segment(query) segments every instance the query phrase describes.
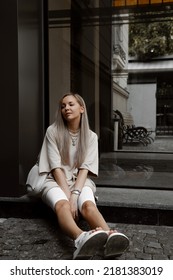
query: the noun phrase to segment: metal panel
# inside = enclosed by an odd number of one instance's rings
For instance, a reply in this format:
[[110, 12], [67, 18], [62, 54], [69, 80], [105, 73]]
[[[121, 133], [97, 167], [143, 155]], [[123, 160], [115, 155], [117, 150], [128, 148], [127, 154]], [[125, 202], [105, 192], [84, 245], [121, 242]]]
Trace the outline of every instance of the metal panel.
[[0, 165], [1, 177], [0, 196], [17, 196], [26, 191], [24, 187], [27, 173], [32, 164], [34, 164], [40, 149], [44, 131], [44, 80], [43, 57], [43, 8], [42, 6], [43, 0], [16, 0], [12, 1], [8, 0], [3, 0], [0, 5], [1, 17], [1, 49], [0, 54], [1, 62], [1, 66], [3, 74], [1, 77], [1, 108], [0, 112], [1, 126], [1, 148]]

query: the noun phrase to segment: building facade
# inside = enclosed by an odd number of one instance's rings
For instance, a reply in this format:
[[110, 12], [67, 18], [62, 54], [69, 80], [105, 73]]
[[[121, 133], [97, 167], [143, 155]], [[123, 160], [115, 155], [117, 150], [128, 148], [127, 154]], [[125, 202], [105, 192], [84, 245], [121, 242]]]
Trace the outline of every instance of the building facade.
[[[171, 1], [125, 1], [97, 0], [93, 1], [85, 0], [81, 1], [77, 0], [45, 0], [14, 0], [1, 1], [1, 26], [2, 30], [1, 59], [3, 67], [2, 88], [3, 101], [1, 105], [1, 128], [3, 132], [1, 147], [1, 172], [2, 183], [0, 189], [0, 196], [19, 196], [25, 193], [25, 181], [29, 170], [36, 160], [39, 153], [46, 128], [53, 122], [57, 105], [57, 100], [65, 93], [71, 91], [78, 92], [86, 101], [91, 129], [98, 133], [100, 154], [114, 153], [115, 138], [113, 110], [118, 109], [122, 111], [130, 111], [134, 116], [135, 121], [151, 126], [154, 130], [156, 126], [156, 119], [149, 120], [149, 113], [146, 120], [140, 110], [136, 110], [139, 104], [145, 100], [146, 104], [152, 104], [151, 112], [155, 105], [156, 83], [150, 83], [150, 94], [146, 82], [139, 83], [133, 82], [139, 77], [129, 69], [129, 24], [136, 19], [147, 22], [149, 14], [158, 11], [164, 15], [165, 11], [169, 11], [169, 16], [172, 20], [173, 5]], [[139, 90], [141, 95], [134, 97]], [[173, 107], [169, 108], [171, 115], [173, 111]], [[151, 115], [156, 116], [156, 109]], [[140, 113], [141, 119], [137, 118]], [[140, 84], [140, 90], [137, 89]]]

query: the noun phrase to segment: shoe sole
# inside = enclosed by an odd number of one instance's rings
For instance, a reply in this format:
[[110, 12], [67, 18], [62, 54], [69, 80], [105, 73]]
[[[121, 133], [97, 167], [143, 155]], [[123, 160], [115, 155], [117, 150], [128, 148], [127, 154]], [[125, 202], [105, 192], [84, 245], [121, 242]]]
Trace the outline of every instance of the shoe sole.
[[106, 246], [104, 253], [104, 254], [106, 258], [110, 257], [119, 256], [124, 253], [124, 252], [129, 246], [129, 240], [124, 234], [118, 233], [114, 233], [109, 236], [107, 241]]
[[88, 240], [83, 244], [83, 246], [77, 249], [76, 250], [73, 255], [73, 259], [87, 259], [95, 255], [96, 255], [97, 251], [102, 247], [103, 248], [107, 240], [108, 236], [106, 232], [102, 231], [97, 232], [91, 233], [92, 234], [88, 236]]

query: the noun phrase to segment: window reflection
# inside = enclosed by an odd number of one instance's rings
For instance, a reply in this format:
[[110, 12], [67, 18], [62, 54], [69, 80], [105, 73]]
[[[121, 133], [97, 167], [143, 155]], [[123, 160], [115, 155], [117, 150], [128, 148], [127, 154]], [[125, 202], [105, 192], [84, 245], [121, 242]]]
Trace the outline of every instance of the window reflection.
[[[50, 123], [53, 119], [56, 108], [56, 100], [65, 92], [70, 90], [79, 92], [84, 98], [87, 104], [90, 126], [99, 135], [100, 161], [100, 175], [96, 182], [101, 185], [158, 188], [172, 188], [172, 180], [173, 122], [173, 17], [171, 4], [167, 9], [158, 4], [158, 10], [133, 10], [132, 6], [127, 10], [112, 8], [112, 1], [55, 1], [51, 0], [49, 8], [49, 51], [50, 113]], [[117, 6], [127, 5], [128, 1], [117, 0], [113, 2]], [[129, 3], [146, 4], [150, 1], [143, 1], [129, 1]], [[163, 172], [167, 179], [167, 185], [163, 184]], [[128, 130], [123, 130], [125, 125]], [[164, 0], [159, 3], [166, 3]]]
[[137, 5], [152, 4], [158, 4], [169, 3], [173, 2], [172, 0], [113, 0], [113, 6], [117, 7], [124, 6], [132, 6]]
[[[156, 13], [150, 13], [150, 17], [144, 23], [137, 19], [134, 23], [129, 20], [127, 24], [122, 15], [122, 23], [118, 18], [118, 23], [112, 26], [113, 49], [112, 64], [113, 90], [113, 108], [115, 115], [115, 122], [114, 131], [118, 131], [119, 135], [115, 134], [114, 141], [114, 150], [120, 149], [154, 151], [161, 151], [165, 150], [173, 151], [173, 127], [172, 123], [173, 105], [173, 84], [172, 80], [173, 68], [173, 22], [172, 17], [165, 18]], [[160, 136], [168, 136], [163, 140], [167, 141], [167, 147], [164, 142], [160, 143]], [[159, 17], [159, 19], [153, 21], [151, 15]]]

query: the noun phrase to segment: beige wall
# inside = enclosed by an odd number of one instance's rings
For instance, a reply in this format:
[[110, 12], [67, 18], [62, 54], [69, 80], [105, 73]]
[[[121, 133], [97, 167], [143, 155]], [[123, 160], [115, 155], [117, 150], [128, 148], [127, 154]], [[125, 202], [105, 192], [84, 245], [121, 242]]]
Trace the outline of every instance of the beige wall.
[[129, 96], [127, 92], [121, 88], [115, 83], [113, 83], [113, 110], [119, 110], [121, 112], [126, 112], [127, 110], [127, 104], [128, 96]]

